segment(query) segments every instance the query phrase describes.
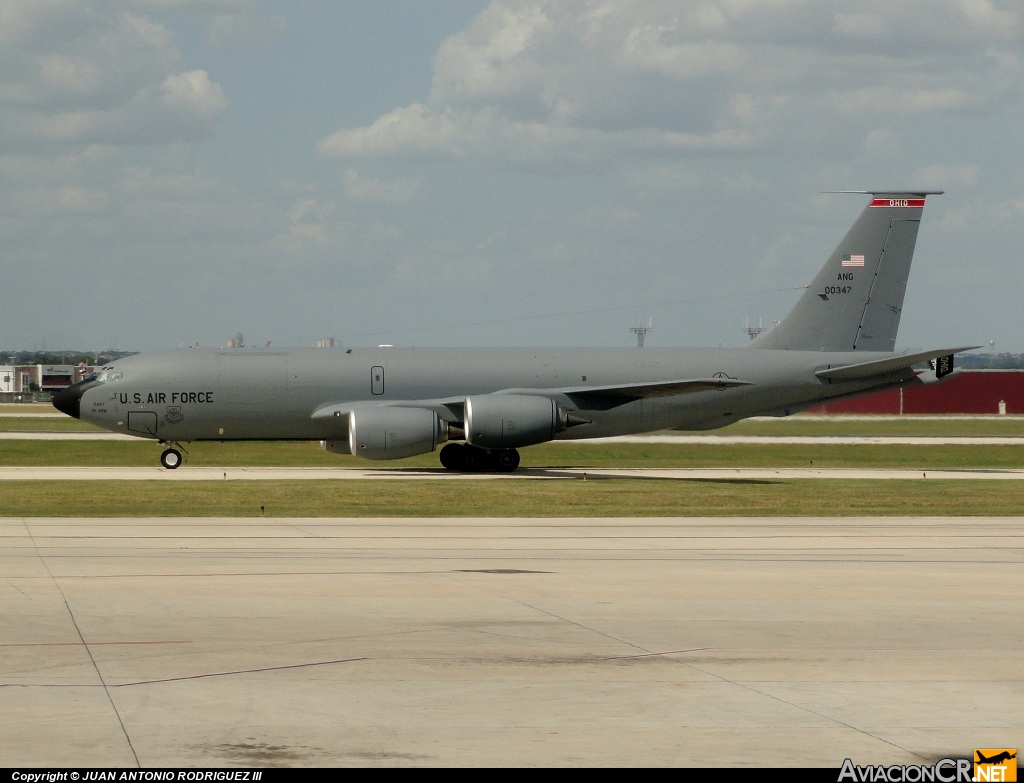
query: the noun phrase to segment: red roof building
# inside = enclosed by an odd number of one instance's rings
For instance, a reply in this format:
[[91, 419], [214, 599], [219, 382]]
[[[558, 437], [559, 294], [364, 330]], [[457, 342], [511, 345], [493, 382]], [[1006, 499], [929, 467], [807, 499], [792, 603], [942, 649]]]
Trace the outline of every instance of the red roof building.
[[809, 410], [818, 413], [849, 414], [853, 413], [874, 414], [1024, 414], [1024, 370], [961, 370], [939, 383], [886, 390], [857, 398], [831, 402]]

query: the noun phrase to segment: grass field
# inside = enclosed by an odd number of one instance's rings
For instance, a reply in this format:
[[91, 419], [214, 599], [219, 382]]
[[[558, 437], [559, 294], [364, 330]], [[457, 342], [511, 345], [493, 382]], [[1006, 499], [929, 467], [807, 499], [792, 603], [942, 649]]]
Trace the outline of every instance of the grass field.
[[596, 479], [586, 480], [392, 481], [387, 480], [174, 482], [147, 481], [4, 482], [3, 516], [103, 517], [107, 516], [342, 517], [555, 517], [762, 516], [1018, 516], [1024, 513], [1024, 496], [1017, 481], [941, 481], [726, 480]]
[[[311, 516], [510, 516], [514, 517], [631, 516], [759, 516], [1024, 515], [1024, 489], [1017, 481], [827, 480], [561, 479], [474, 481], [247, 481], [201, 482], [119, 481], [5, 481], [1, 516]], [[1024, 441], [1021, 446], [941, 444], [918, 445], [756, 444], [593, 444], [553, 443], [522, 449], [522, 468], [601, 467], [892, 467], [926, 471], [944, 468], [1024, 469]], [[740, 421], [717, 434], [809, 436], [877, 435], [1024, 437], [1024, 417], [974, 417], [828, 418], [796, 416], [788, 419]], [[0, 445], [0, 466], [155, 466], [160, 449], [154, 442], [4, 440]], [[348, 456], [323, 453], [315, 443], [293, 442], [258, 443], [187, 443], [186, 466], [373, 466]], [[50, 412], [46, 406], [0, 406], [0, 431], [61, 430], [70, 424], [85, 430], [95, 429], [67, 418], [4, 416], [8, 413]], [[436, 453], [378, 465], [384, 470], [438, 466]]]
[[[782, 467], [853, 468], [888, 467], [924, 470], [969, 468], [982, 469], [1024, 469], [1024, 445], [967, 445], [945, 444], [924, 445], [766, 444], [648, 444], [636, 443], [590, 444], [552, 443], [521, 449], [523, 468], [593, 467], [700, 468], [742, 467], [747, 468]], [[208, 467], [234, 466], [303, 467], [435, 467], [439, 465], [436, 453], [376, 464], [345, 455], [326, 453], [313, 442], [199, 442], [182, 445], [186, 453], [185, 466]], [[148, 467], [158, 465], [159, 445], [152, 441], [51, 441], [9, 440], [0, 444], [0, 466], [73, 466]]]

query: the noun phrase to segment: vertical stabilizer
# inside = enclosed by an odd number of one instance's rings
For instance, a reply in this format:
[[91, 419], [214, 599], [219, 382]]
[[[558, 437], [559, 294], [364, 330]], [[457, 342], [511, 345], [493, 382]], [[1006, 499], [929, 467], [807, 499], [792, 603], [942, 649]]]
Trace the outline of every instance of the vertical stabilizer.
[[939, 194], [943, 191], [855, 191], [873, 197], [791, 311], [776, 325], [748, 344], [754, 348], [823, 351], [894, 351], [908, 277], [926, 196]]

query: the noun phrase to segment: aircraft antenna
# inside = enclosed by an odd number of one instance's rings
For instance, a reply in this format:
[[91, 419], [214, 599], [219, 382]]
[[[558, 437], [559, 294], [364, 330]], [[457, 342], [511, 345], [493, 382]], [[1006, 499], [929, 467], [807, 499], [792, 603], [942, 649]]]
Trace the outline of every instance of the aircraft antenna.
[[637, 335], [637, 347], [641, 349], [644, 345], [644, 341], [647, 334], [653, 328], [650, 319], [646, 326], [638, 326], [630, 327], [630, 331]]

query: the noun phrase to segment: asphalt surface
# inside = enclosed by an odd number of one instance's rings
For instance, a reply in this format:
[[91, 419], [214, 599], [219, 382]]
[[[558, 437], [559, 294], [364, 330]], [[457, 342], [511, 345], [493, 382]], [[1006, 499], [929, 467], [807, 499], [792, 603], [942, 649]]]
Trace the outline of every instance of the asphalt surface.
[[[857, 765], [930, 765], [944, 758], [968, 758], [975, 748], [1017, 748], [1024, 744], [1024, 567], [1024, 518], [561, 518], [539, 519], [50, 518], [0, 517], [0, 761], [9, 769], [585, 767], [840, 768], [845, 758]], [[401, 479], [494, 480], [493, 476], [369, 465], [365, 468], [0, 468], [0, 480], [50, 481], [121, 480]], [[621, 476], [790, 478], [1021, 479], [1023, 471], [625, 470], [521, 470], [502, 480], [577, 480]]]
[[3, 619], [0, 647], [0, 757], [6, 767], [227, 767], [824, 767], [838, 770], [847, 757], [856, 765], [927, 764], [982, 748], [1018, 747], [1024, 737], [1024, 578], [1024, 518], [574, 519], [182, 519], [0, 519], [0, 615]]
[[717, 479], [856, 479], [901, 480], [953, 479], [964, 480], [1023, 480], [1023, 469], [940, 469], [924, 471], [913, 469], [715, 468], [521, 468], [510, 474], [452, 472], [441, 468], [397, 468], [371, 464], [367, 467], [321, 468], [313, 467], [192, 467], [187, 465], [170, 471], [161, 467], [0, 467], [0, 480], [77, 481], [99, 480], [196, 481], [325, 480], [442, 480], [449, 481], [514, 480], [581, 480], [611, 478]]

